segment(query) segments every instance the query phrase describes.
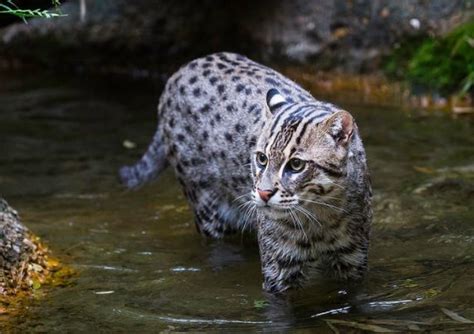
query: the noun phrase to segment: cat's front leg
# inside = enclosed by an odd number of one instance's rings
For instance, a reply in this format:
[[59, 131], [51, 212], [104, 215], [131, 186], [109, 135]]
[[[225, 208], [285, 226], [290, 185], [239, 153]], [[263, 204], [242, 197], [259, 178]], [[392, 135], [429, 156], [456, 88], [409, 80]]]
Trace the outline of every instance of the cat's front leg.
[[259, 222], [258, 227], [258, 240], [260, 252], [261, 264], [263, 279], [263, 289], [268, 292], [273, 293], [281, 293], [291, 288], [296, 288], [301, 287], [306, 280], [304, 269], [306, 262], [301, 256], [301, 252], [295, 248], [295, 244], [281, 228], [271, 223]]

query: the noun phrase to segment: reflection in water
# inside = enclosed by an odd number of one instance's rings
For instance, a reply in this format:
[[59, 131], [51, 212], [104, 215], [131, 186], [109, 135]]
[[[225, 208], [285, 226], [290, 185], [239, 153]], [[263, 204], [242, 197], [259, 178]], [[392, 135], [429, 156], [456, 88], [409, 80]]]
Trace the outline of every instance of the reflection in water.
[[203, 325], [231, 325], [235, 324], [244, 325], [261, 325], [272, 324], [268, 321], [259, 321], [227, 319], [207, 319], [185, 318], [172, 317], [168, 316], [164, 316], [152, 314], [147, 314], [141, 311], [136, 311], [129, 309], [114, 309], [114, 312], [118, 314], [146, 321], [162, 322], [175, 324], [196, 325], [194, 324]]
[[267, 302], [267, 306], [265, 307], [264, 314], [265, 318], [269, 320], [272, 325], [266, 327], [266, 332], [272, 332], [277, 328], [282, 331], [290, 329], [295, 326], [296, 322], [295, 312], [291, 299], [287, 296], [274, 296], [269, 294], [265, 294], [265, 299]]
[[342, 307], [321, 312], [311, 316], [313, 318], [329, 315], [334, 315], [350, 313], [348, 312], [351, 310], [352, 306], [345, 306], [343, 307]]
[[74, 264], [75, 267], [80, 268], [95, 269], [111, 271], [124, 272], [129, 272], [127, 273], [133, 272], [137, 272], [137, 270], [127, 268], [111, 266], [103, 265], [88, 265]]
[[[374, 186], [375, 215], [370, 257], [370, 272], [364, 283], [354, 287], [347, 283], [320, 282], [313, 287], [282, 297], [268, 296], [262, 292], [258, 248], [253, 235], [245, 233], [223, 241], [206, 241], [195, 232], [190, 213], [172, 174], [167, 172], [154, 184], [134, 192], [126, 191], [117, 184], [116, 171], [119, 166], [136, 160], [148, 143], [155, 129], [155, 112], [160, 88], [146, 83], [118, 80], [103, 82], [99, 79], [84, 82], [44, 77], [8, 77], [2, 73], [0, 91], [0, 191], [21, 214], [28, 226], [45, 240], [63, 261], [71, 264], [81, 272], [74, 285], [49, 291], [45, 300], [32, 303], [26, 313], [9, 324], [19, 331], [90, 331], [99, 328], [109, 331], [174, 330], [256, 330], [272, 332], [298, 327], [330, 332], [334, 329], [424, 331], [472, 330], [472, 325], [455, 319], [474, 319], [474, 233], [472, 203], [474, 184], [474, 142], [471, 119], [452, 119], [447, 115], [366, 106], [340, 105], [354, 113], [366, 145]], [[122, 143], [136, 142], [135, 148]]]
[[212, 243], [211, 248], [209, 252], [207, 261], [214, 271], [220, 271], [229, 266], [236, 265], [246, 260], [240, 252], [241, 247], [224, 241], [219, 240]]

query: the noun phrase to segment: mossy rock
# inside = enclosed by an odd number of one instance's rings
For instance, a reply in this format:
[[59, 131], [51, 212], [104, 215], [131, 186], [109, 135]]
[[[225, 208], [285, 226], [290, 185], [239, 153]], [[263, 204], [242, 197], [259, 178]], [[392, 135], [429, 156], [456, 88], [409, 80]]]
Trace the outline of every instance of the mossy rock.
[[18, 304], [19, 300], [26, 296], [31, 296], [45, 285], [61, 285], [66, 284], [68, 278], [73, 274], [72, 270], [64, 266], [60, 265], [59, 261], [52, 257], [48, 248], [21, 223], [18, 214], [14, 209], [10, 207], [6, 201], [0, 198], [0, 314], [5, 312], [9, 305], [14, 305]]

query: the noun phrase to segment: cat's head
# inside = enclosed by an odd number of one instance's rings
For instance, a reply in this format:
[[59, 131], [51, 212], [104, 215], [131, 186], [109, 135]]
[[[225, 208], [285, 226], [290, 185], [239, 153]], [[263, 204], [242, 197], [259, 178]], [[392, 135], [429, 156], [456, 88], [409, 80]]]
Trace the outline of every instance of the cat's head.
[[303, 211], [312, 206], [328, 206], [333, 200], [341, 197], [344, 192], [344, 183], [347, 173], [347, 158], [350, 144], [356, 128], [353, 118], [348, 112], [341, 110], [335, 110], [336, 107], [315, 102], [299, 103], [289, 103], [276, 89], [271, 89], [267, 95], [267, 102], [269, 114], [269, 119], [258, 140], [252, 159], [252, 169], [254, 181], [253, 196], [254, 202], [261, 211], [274, 218], [281, 218]]

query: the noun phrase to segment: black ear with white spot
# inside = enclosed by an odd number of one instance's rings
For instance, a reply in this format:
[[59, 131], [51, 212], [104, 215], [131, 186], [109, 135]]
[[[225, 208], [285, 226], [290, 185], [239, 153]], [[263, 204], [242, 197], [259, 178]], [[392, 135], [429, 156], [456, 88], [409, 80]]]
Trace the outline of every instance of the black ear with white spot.
[[274, 113], [276, 109], [283, 105], [287, 103], [287, 100], [281, 95], [277, 89], [273, 88], [267, 92], [266, 101], [269, 108], [272, 113]]

